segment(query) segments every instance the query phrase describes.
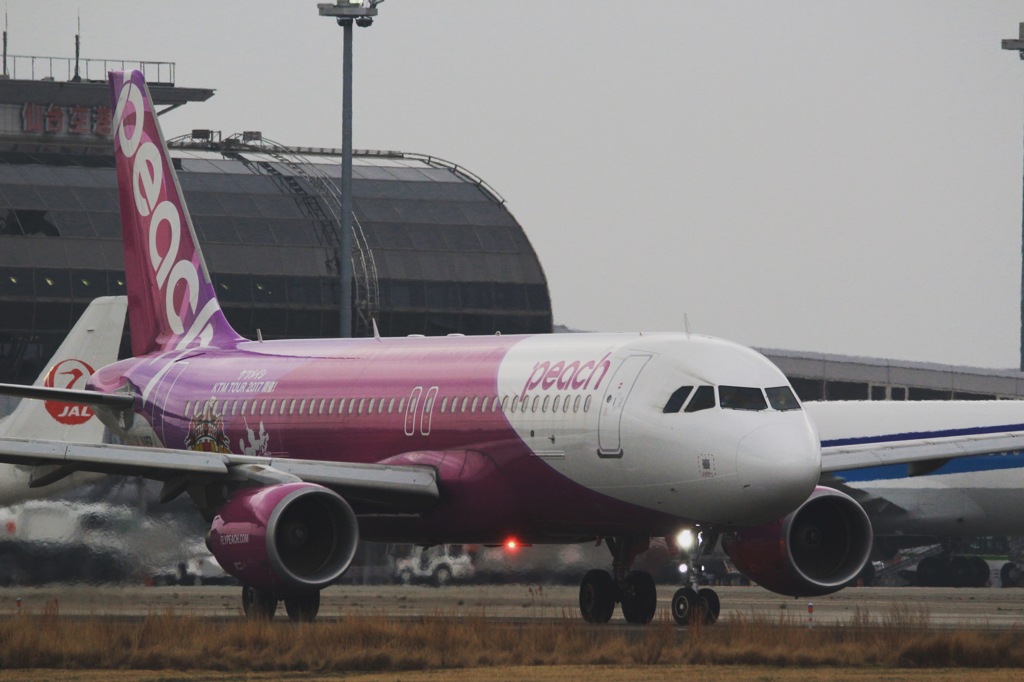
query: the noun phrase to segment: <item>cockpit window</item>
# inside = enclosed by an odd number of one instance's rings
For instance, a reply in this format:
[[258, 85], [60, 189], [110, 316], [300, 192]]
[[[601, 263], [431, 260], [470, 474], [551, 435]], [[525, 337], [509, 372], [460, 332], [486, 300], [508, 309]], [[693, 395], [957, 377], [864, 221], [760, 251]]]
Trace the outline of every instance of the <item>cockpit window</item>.
[[715, 407], [715, 396], [713, 386], [704, 385], [698, 387], [694, 393], [692, 398], [683, 411], [689, 413], [695, 412]]
[[797, 410], [802, 409], [799, 403], [789, 386], [781, 386], [765, 389], [769, 401], [772, 407], [776, 410], [782, 411]]
[[760, 388], [727, 386], [719, 386], [719, 395], [721, 407], [725, 409], [747, 410], [756, 411], [765, 410], [768, 406], [764, 394]]
[[663, 413], [678, 413], [681, 409], [686, 399], [693, 390], [693, 386], [682, 386], [674, 391], [665, 405], [663, 409]]

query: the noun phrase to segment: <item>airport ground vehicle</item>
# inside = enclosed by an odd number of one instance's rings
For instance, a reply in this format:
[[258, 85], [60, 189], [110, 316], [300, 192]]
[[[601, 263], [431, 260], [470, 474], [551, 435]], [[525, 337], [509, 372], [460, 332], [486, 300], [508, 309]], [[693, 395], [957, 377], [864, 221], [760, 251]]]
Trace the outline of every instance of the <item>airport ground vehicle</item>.
[[425, 548], [414, 546], [409, 555], [395, 560], [395, 576], [397, 581], [403, 584], [427, 583], [442, 587], [454, 582], [464, 582], [472, 580], [475, 570], [472, 557], [462, 549], [461, 545], [440, 545], [432, 548]]

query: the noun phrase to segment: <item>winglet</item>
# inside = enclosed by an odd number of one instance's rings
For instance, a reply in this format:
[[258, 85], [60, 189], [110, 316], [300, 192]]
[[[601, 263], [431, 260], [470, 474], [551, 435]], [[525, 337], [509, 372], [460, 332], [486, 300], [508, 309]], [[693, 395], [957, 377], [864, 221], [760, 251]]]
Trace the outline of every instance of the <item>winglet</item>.
[[203, 346], [229, 347], [242, 340], [229, 325], [219, 305], [153, 106], [152, 98], [140, 71], [114, 72], [108, 74], [113, 108], [114, 144], [124, 244], [126, 276], [133, 355], [139, 356], [158, 351]]

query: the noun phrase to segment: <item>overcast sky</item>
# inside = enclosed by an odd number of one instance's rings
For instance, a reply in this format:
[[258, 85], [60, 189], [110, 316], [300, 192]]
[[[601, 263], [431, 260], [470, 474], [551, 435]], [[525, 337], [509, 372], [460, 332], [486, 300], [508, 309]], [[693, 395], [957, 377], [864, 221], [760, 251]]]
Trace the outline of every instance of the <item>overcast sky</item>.
[[[1019, 364], [1022, 137], [1024, 126], [1024, 64], [999, 46], [1024, 20], [1024, 1], [695, 1], [387, 0], [374, 26], [355, 34], [355, 146], [434, 154], [467, 167], [497, 188], [530, 238], [547, 273], [557, 323], [588, 330], [682, 330], [686, 313], [693, 330], [764, 347], [1005, 368]], [[101, 2], [7, 0], [11, 54], [70, 56], [80, 7], [84, 57], [177, 62], [177, 85], [217, 89], [214, 98], [161, 117], [168, 138], [198, 128], [256, 130], [285, 145], [340, 146], [342, 29], [318, 14], [315, 0], [106, 0]]]

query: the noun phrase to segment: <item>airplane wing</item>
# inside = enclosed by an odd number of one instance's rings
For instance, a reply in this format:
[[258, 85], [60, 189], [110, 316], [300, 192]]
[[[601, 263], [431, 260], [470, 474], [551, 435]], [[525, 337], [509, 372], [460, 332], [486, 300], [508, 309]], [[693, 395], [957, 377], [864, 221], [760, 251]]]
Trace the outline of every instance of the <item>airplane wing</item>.
[[439, 498], [435, 469], [424, 466], [361, 464], [250, 456], [135, 446], [99, 445], [13, 438], [0, 438], [0, 462], [46, 467], [47, 474], [33, 480], [32, 487], [48, 485], [74, 472], [83, 471], [142, 477], [164, 482], [161, 501], [173, 499], [195, 481], [249, 481], [262, 485], [302, 480], [323, 485], [334, 490], [353, 503], [361, 503], [383, 511], [416, 513], [433, 506]]
[[931, 473], [950, 460], [963, 457], [1014, 452], [1024, 449], [1024, 401], [931, 401], [925, 402], [869, 401], [805, 402], [804, 407], [818, 428], [822, 451], [822, 470], [824, 474], [889, 465], [907, 465], [910, 476]]

